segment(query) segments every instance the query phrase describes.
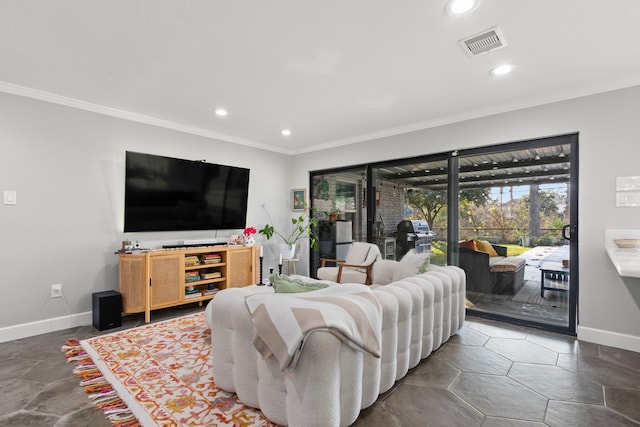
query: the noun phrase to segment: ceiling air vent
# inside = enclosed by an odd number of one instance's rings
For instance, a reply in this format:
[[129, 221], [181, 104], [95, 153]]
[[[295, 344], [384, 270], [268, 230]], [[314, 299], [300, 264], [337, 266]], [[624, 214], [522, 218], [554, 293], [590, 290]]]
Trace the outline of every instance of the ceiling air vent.
[[505, 47], [507, 44], [501, 31], [498, 27], [495, 27], [462, 40], [459, 42], [462, 47], [469, 56], [475, 56], [500, 48]]

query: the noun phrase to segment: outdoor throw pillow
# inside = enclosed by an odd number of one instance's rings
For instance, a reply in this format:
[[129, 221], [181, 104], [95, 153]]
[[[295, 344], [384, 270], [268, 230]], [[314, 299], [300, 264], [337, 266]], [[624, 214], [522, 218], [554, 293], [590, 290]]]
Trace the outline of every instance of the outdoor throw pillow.
[[478, 250], [475, 242], [473, 239], [469, 239], [462, 242], [460, 242], [459, 245], [461, 248], [465, 248], [473, 250]]
[[310, 278], [303, 278], [300, 276], [292, 277], [275, 273], [269, 276], [269, 283], [273, 286], [276, 293], [292, 293], [307, 292], [325, 288], [329, 286], [329, 284]]
[[405, 254], [394, 270], [392, 281], [397, 281], [415, 275], [424, 273], [428, 268], [430, 264], [430, 257], [432, 256], [432, 252], [430, 251], [419, 254], [414, 251], [416, 250], [411, 250]]
[[493, 247], [490, 242], [483, 240], [474, 240], [476, 246], [478, 251], [484, 252], [489, 254], [492, 257], [498, 256], [498, 254]]

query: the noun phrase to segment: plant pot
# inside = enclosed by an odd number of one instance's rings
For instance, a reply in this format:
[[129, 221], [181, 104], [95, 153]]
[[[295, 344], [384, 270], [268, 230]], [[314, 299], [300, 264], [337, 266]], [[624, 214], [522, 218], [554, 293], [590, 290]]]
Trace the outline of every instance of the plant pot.
[[283, 259], [293, 259], [295, 256], [296, 246], [295, 244], [290, 248], [288, 244], [282, 243], [278, 245], [280, 246], [279, 247], [280, 255], [281, 253]]

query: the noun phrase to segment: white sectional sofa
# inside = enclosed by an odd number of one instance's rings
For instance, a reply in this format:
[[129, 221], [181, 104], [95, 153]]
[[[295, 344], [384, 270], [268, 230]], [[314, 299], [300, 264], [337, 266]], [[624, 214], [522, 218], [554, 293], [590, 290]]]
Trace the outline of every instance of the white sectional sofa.
[[[274, 293], [273, 286], [254, 286], [227, 289], [220, 292], [207, 307], [206, 318], [212, 332], [213, 373], [217, 385], [222, 389], [235, 393], [244, 404], [261, 409], [267, 418], [280, 425], [312, 427], [347, 426], [355, 422], [361, 410], [373, 404], [380, 394], [387, 391], [412, 368], [438, 348], [462, 327], [465, 315], [465, 273], [457, 267], [430, 266], [425, 273], [407, 276], [399, 262], [379, 260], [374, 267], [374, 286], [347, 285], [362, 288], [375, 296], [380, 308], [380, 358], [365, 351], [358, 351], [328, 331], [321, 331], [307, 335], [295, 368], [282, 370], [274, 356], [263, 358], [252, 343], [256, 329], [244, 298], [261, 293]], [[342, 285], [337, 284], [311, 293], [317, 296], [334, 294]], [[290, 298], [306, 294], [278, 294], [267, 299]]]

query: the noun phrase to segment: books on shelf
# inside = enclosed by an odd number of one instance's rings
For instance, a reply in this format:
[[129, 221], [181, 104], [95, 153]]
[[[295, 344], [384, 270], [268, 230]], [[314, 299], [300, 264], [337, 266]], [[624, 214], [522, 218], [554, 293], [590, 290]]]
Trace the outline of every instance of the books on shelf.
[[211, 253], [213, 254], [208, 254], [202, 255], [201, 262], [205, 264], [221, 263], [222, 262], [222, 258], [220, 254], [216, 253]]
[[201, 297], [202, 296], [202, 292], [198, 291], [191, 293], [185, 293], [185, 299], [189, 299]]
[[200, 273], [200, 278], [203, 280], [213, 279], [222, 277], [222, 276], [221, 272], [217, 271], [213, 272], [204, 272]]
[[204, 296], [214, 295], [220, 290], [216, 288], [212, 289], [207, 289], [202, 292]]
[[187, 283], [201, 280], [200, 277], [199, 273], [196, 271], [193, 271], [189, 272], [185, 272], [185, 282]]
[[201, 261], [199, 257], [194, 255], [192, 256], [185, 256], [185, 266], [193, 266], [200, 265]]

